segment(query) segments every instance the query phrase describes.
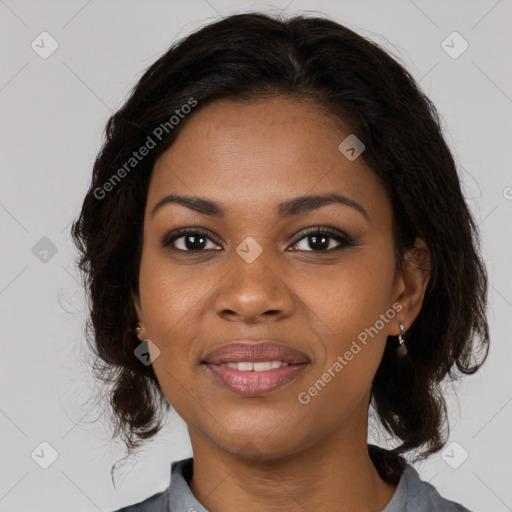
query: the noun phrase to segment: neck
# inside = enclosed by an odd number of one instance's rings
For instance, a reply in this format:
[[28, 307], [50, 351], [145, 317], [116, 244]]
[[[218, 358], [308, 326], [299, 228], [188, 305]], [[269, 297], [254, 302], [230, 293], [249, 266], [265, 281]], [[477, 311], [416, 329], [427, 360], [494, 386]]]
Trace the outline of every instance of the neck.
[[341, 512], [355, 511], [380, 512], [386, 507], [396, 490], [397, 482], [389, 483], [381, 477], [370, 457], [367, 444], [367, 431], [361, 428], [357, 437], [341, 438], [338, 432], [303, 450], [277, 457], [265, 454], [255, 446], [251, 457], [250, 450], [246, 450], [243, 457], [229, 453], [203, 438], [191, 437], [194, 454], [193, 475], [189, 485], [192, 492], [203, 506], [211, 512], [259, 511], [264, 510], [271, 512], [277, 511], [334, 510]]

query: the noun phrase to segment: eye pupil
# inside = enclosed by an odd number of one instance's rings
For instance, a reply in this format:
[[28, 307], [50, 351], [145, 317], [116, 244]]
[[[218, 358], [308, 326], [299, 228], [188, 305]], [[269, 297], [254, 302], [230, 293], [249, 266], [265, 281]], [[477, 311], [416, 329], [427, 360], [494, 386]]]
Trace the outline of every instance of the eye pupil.
[[[198, 235], [187, 235], [184, 237], [185, 241], [185, 247], [189, 250], [199, 250], [203, 248], [206, 243], [206, 237], [202, 235], [196, 236]], [[189, 240], [193, 240], [193, 242], [189, 244]]]
[[328, 241], [330, 237], [325, 235], [310, 235], [309, 237], [310, 243], [310, 247], [314, 249], [320, 250], [327, 249], [329, 245], [329, 241]]

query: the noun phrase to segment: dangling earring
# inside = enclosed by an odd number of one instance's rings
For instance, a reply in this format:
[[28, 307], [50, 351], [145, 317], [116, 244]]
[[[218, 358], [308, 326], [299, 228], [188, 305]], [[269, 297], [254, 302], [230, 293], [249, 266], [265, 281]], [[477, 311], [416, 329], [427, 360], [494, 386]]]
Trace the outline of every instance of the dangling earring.
[[404, 325], [400, 323], [399, 325], [401, 332], [398, 336], [399, 344], [396, 348], [396, 352], [398, 360], [402, 360], [407, 354], [407, 348], [405, 344], [405, 340], [406, 330]]

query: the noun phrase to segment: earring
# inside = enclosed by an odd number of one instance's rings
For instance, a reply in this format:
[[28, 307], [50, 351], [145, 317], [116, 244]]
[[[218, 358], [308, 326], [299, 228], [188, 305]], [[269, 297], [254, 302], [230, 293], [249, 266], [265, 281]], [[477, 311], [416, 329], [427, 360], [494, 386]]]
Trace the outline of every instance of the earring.
[[139, 334], [142, 330], [143, 329], [139, 326], [138, 325], [135, 329], [136, 334]]
[[405, 344], [405, 340], [406, 330], [404, 325], [400, 323], [399, 325], [401, 332], [398, 336], [399, 344], [396, 348], [396, 352], [398, 360], [402, 360], [407, 354], [407, 348]]

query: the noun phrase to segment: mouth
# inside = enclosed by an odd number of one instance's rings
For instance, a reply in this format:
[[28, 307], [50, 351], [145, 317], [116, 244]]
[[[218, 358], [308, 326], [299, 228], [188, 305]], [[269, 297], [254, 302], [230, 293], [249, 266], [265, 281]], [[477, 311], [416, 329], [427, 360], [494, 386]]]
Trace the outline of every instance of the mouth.
[[[244, 362], [234, 363], [235, 367], [226, 363], [217, 365], [213, 364], [203, 363], [206, 367], [210, 375], [214, 377], [216, 381], [237, 394], [248, 397], [256, 397], [264, 395], [296, 379], [308, 365], [310, 363], [292, 364], [287, 364], [282, 367], [281, 362], [277, 361], [275, 367], [271, 369], [246, 369], [254, 365], [250, 362]], [[267, 366], [271, 362], [263, 362], [259, 364]], [[242, 370], [239, 367], [246, 368]]]
[[284, 345], [267, 341], [259, 344], [244, 342], [233, 343], [219, 348], [208, 354], [200, 364], [207, 368], [208, 373], [214, 380], [238, 395], [249, 397], [255, 397], [262, 396], [297, 379], [300, 375], [311, 362], [309, 358], [305, 353]]

